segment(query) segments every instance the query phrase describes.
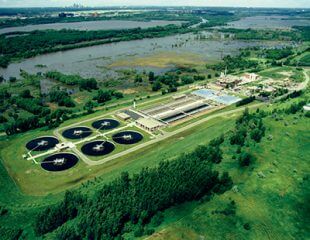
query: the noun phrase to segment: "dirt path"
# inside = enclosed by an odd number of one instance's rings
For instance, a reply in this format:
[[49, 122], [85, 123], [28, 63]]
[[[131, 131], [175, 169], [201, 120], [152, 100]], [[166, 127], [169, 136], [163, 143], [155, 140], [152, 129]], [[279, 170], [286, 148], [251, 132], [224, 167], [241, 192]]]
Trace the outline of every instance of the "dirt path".
[[305, 77], [305, 81], [304, 81], [297, 86], [299, 87], [296, 87], [296, 89], [289, 91], [289, 92], [274, 99], [274, 101], [277, 101], [286, 97], [290, 94], [294, 92], [295, 91], [299, 91], [303, 90], [308, 86], [310, 79], [310, 78], [306, 70], [304, 70], [303, 73]]
[[303, 73], [305, 77], [305, 81], [302, 83], [300, 85], [298, 90], [302, 90], [306, 88], [308, 86], [310, 78], [306, 70], [304, 70]]

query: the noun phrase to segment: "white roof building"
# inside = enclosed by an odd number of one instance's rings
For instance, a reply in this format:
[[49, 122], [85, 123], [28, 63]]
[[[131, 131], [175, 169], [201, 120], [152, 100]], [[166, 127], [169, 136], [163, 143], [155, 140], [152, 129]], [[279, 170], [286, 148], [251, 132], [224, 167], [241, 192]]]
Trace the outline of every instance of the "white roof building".
[[128, 113], [121, 112], [117, 114], [116, 115], [116, 116], [125, 121], [130, 119], [131, 118], [130, 115], [126, 114]]
[[141, 118], [136, 121], [137, 126], [138, 126], [148, 131], [155, 131], [159, 129], [161, 127], [165, 125], [159, 121], [156, 120], [152, 118]]

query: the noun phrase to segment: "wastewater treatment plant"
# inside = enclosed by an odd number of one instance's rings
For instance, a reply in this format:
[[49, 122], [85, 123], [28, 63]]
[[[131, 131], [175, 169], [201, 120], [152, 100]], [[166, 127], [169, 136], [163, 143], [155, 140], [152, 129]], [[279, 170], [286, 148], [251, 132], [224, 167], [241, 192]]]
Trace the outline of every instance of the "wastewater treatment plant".
[[[241, 100], [241, 98], [230, 95], [213, 90], [202, 89], [195, 90], [188, 94], [177, 94], [164, 104], [153, 104], [145, 108], [139, 109], [135, 103], [130, 107], [113, 113], [107, 117], [105, 115], [80, 123], [76, 123], [62, 128], [58, 128], [53, 132], [55, 136], [44, 136], [30, 140], [25, 145], [27, 152], [24, 156], [25, 159], [41, 166], [44, 170], [53, 171], [63, 171], [75, 166], [79, 160], [91, 165], [98, 165], [130, 153], [133, 146], [134, 150], [142, 148], [169, 137], [176, 133], [172, 132], [166, 133], [164, 129], [172, 125], [176, 126], [180, 123], [210, 112], [211, 110], [220, 109], [224, 107], [235, 103]], [[60, 155], [66, 150], [65, 156]], [[55, 168], [50, 166], [55, 165]]]
[[157, 6], [156, 0], [150, 6], [100, 7], [91, 5], [104, 1], [97, 0], [82, 6], [82, 0], [71, 6], [55, 1], [0, 1], [0, 240], [71, 240], [248, 240], [277, 240], [310, 239], [309, 217], [310, 169], [310, 92], [309, 88], [310, 70], [310, 12], [306, 2], [282, 0], [280, 7], [276, 1], [245, 1], [238, 7], [239, 2], [230, 3], [231, 7], [174, 6], [169, 7]]

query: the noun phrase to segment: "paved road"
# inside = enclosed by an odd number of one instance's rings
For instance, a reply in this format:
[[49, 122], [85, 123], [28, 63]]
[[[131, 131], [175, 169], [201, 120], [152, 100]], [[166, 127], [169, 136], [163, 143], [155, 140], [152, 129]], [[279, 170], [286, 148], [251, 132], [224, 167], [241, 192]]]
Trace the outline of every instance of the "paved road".
[[[144, 143], [133, 147], [129, 149], [124, 151], [102, 159], [100, 160], [94, 161], [84, 157], [82, 159], [86, 164], [94, 166], [95, 165], [100, 165], [102, 164], [118, 158], [143, 148], [147, 146], [151, 145], [163, 140], [171, 137], [185, 131], [210, 120], [215, 118], [229, 115], [235, 113], [243, 112], [246, 107], [242, 107], [237, 109], [236, 109], [216, 114], [207, 117], [188, 125], [177, 130], [173, 132], [168, 132], [164, 135], [157, 137], [157, 138]], [[247, 108], [256, 108], [266, 104], [264, 103], [258, 103]]]

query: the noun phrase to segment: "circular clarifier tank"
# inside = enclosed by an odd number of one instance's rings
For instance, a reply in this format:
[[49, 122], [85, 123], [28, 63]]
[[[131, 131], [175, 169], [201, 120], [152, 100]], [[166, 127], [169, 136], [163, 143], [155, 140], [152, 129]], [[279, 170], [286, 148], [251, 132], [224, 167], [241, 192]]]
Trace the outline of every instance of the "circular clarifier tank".
[[77, 164], [79, 160], [77, 156], [73, 154], [69, 153], [59, 153], [46, 157], [41, 163], [41, 167], [46, 170], [49, 171], [63, 171], [69, 169], [73, 167]]
[[134, 131], [123, 131], [113, 135], [112, 138], [116, 143], [123, 144], [134, 144], [139, 142], [143, 139], [143, 135], [141, 133]]
[[75, 128], [71, 128], [66, 130], [61, 134], [66, 138], [71, 139], [80, 139], [85, 138], [91, 135], [92, 134], [92, 130], [90, 128], [86, 127], [73, 127]]
[[106, 155], [112, 152], [115, 148], [114, 144], [110, 142], [106, 141], [95, 141], [87, 143], [86, 144], [82, 146], [81, 150], [84, 154], [92, 156], [99, 156]]
[[120, 124], [117, 120], [111, 119], [102, 119], [97, 121], [96, 121], [92, 123], [92, 126], [97, 129], [100, 130], [110, 130], [118, 127]]
[[34, 139], [30, 141], [26, 144], [26, 148], [30, 151], [43, 151], [48, 150], [55, 147], [59, 142], [57, 138], [51, 136], [47, 136], [45, 137], [41, 137]]

